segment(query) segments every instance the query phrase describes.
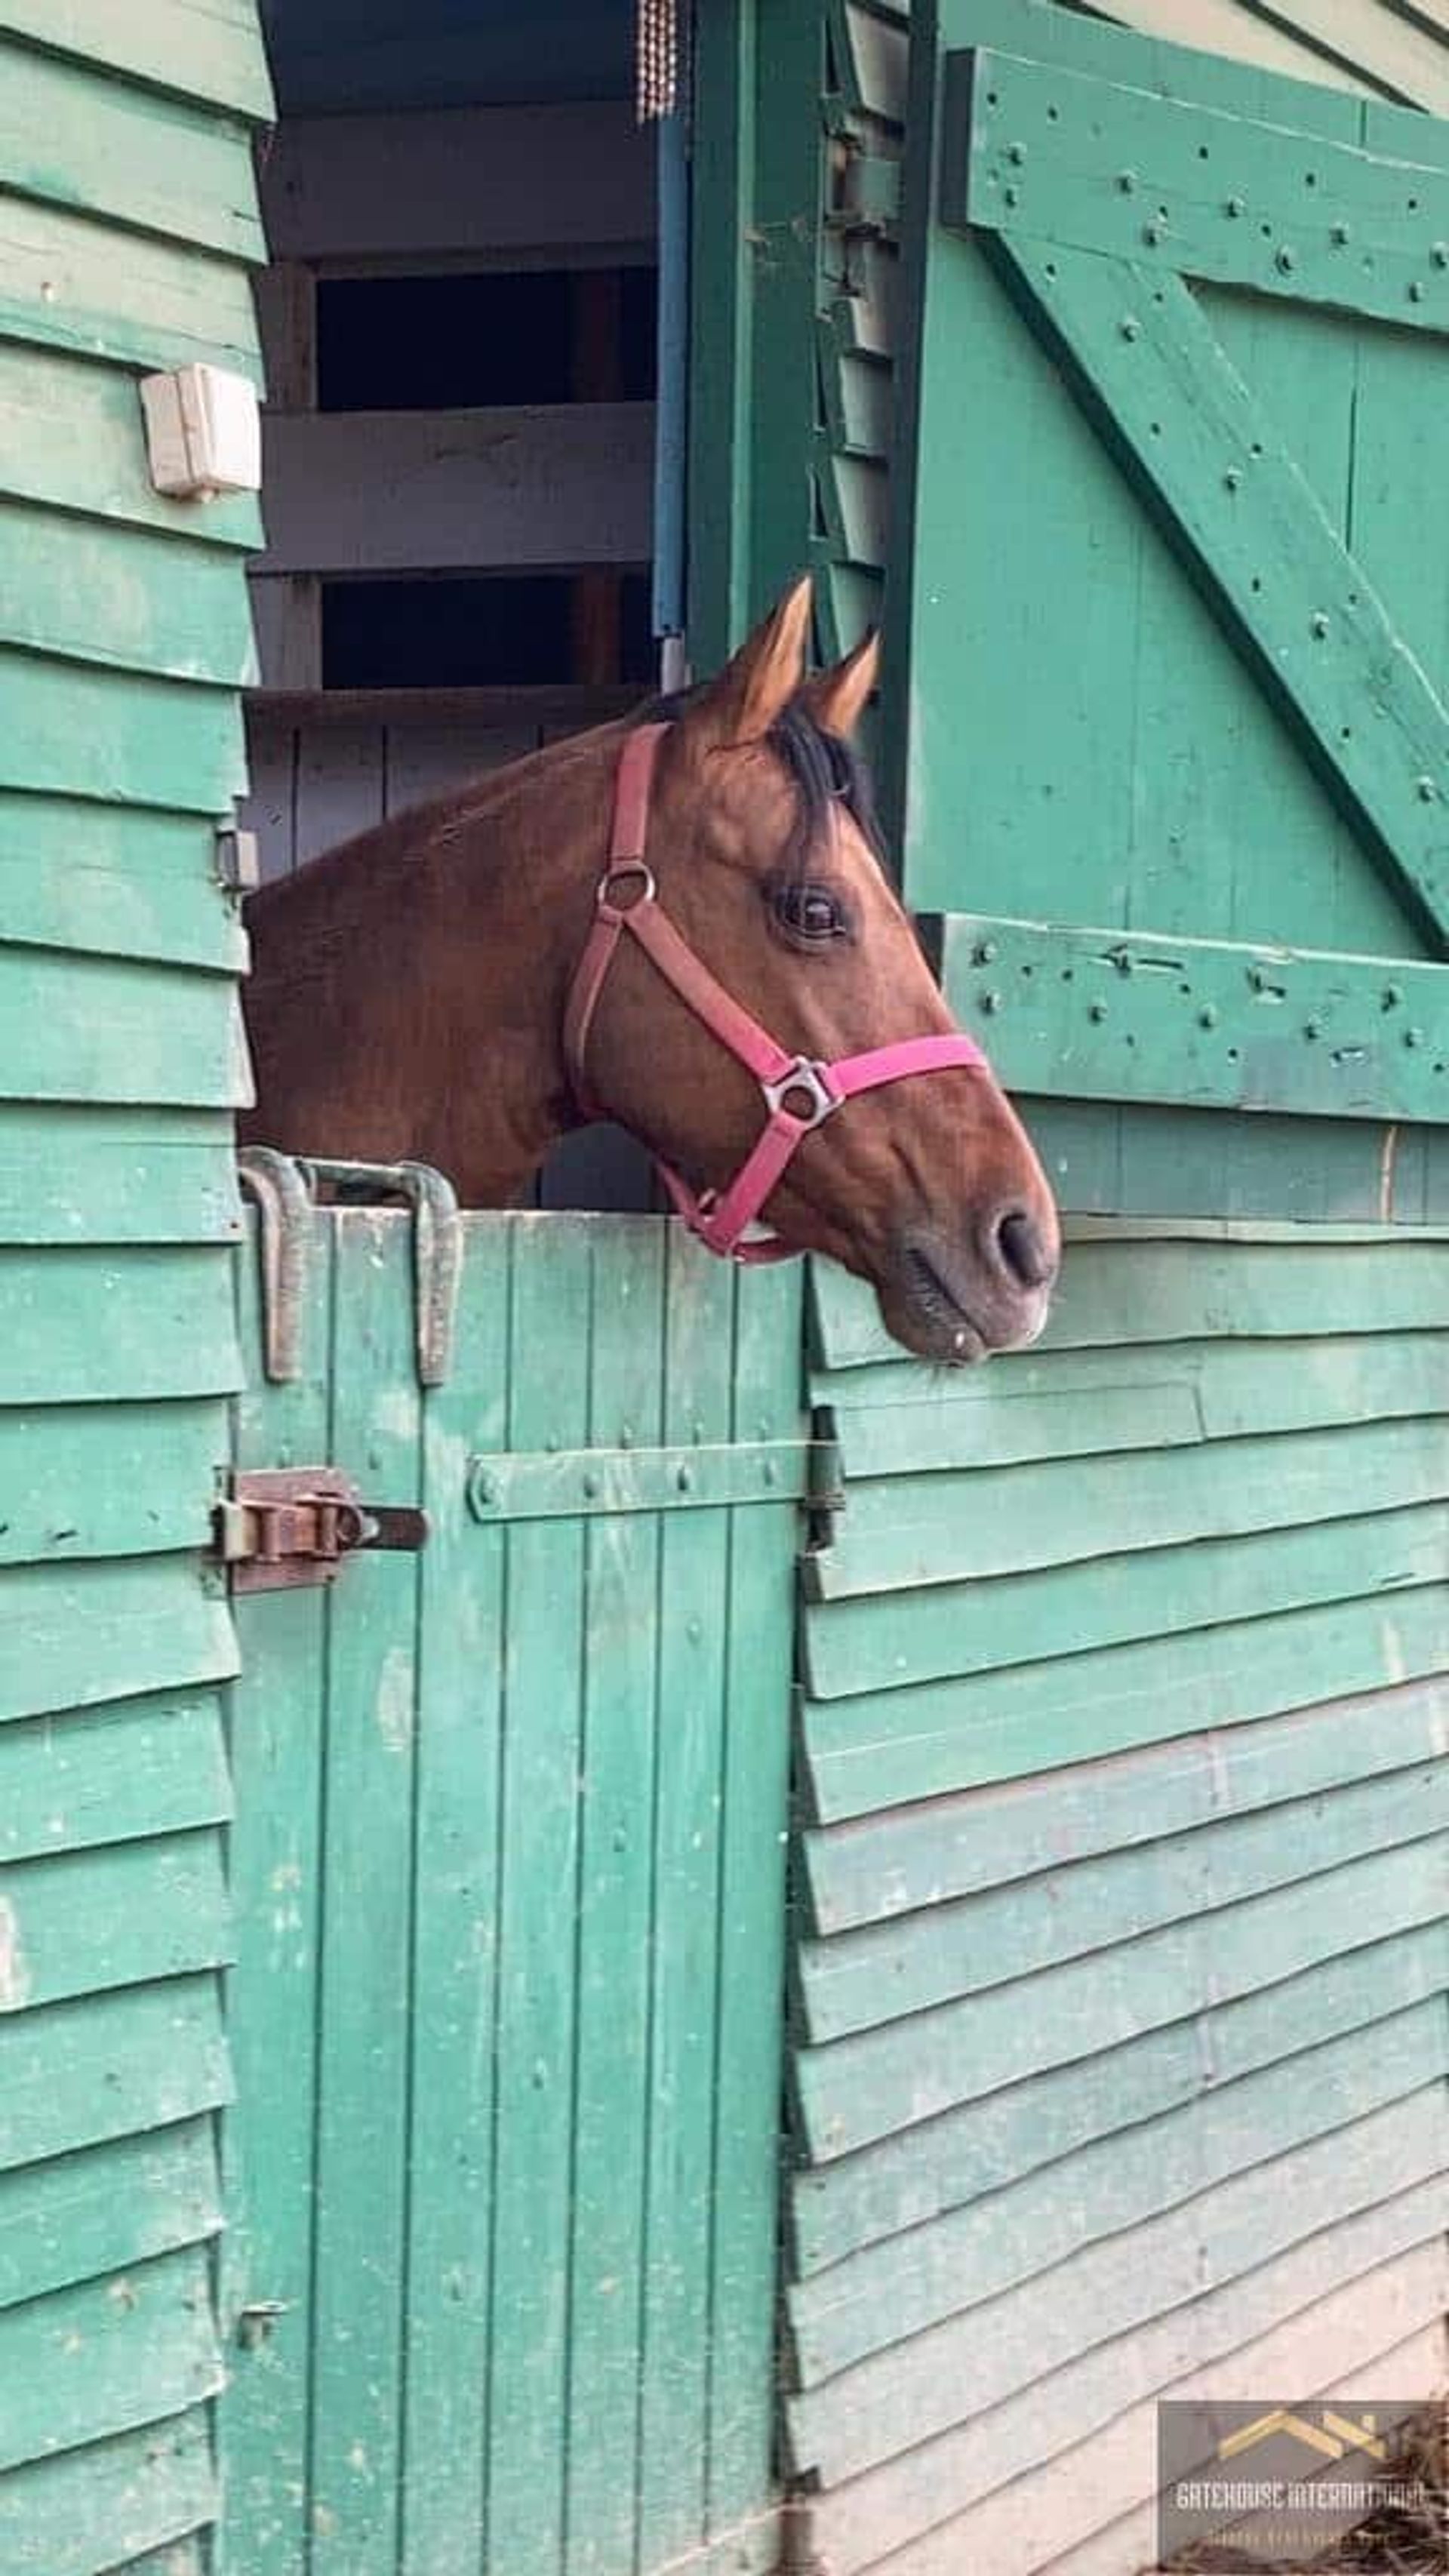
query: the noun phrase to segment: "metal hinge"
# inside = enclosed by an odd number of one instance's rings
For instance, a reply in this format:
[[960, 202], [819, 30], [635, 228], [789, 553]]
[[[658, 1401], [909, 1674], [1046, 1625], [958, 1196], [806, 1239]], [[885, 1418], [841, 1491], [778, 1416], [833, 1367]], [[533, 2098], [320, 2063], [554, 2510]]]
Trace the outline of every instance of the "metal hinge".
[[229, 1572], [234, 1593], [323, 1585], [332, 1582], [348, 1557], [364, 1551], [419, 1551], [429, 1535], [426, 1515], [418, 1509], [382, 1507], [363, 1501], [354, 1483], [337, 1469], [322, 1467], [237, 1472], [214, 1512], [214, 1555]]

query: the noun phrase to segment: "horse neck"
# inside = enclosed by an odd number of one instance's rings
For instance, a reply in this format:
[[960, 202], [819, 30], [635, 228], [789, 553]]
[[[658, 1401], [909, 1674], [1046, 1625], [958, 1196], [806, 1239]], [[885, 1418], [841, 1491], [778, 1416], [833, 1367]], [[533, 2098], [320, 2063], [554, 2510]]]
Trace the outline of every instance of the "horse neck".
[[253, 976], [247, 1007], [258, 1095], [244, 1132], [289, 1150], [374, 1160], [423, 1159], [449, 1171], [468, 1204], [500, 1204], [517, 1195], [556, 1136], [577, 1123], [560, 1043], [566, 995], [586, 935], [606, 843], [618, 733], [613, 727], [516, 764], [465, 794], [397, 818], [266, 893], [252, 910]]

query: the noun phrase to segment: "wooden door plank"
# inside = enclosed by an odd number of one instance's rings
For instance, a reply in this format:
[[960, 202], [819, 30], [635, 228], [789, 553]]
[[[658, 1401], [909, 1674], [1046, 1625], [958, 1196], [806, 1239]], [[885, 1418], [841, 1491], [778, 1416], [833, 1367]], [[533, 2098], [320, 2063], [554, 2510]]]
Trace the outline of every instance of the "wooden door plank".
[[1283, 705], [1327, 779], [1358, 813], [1384, 868], [1443, 947], [1449, 944], [1449, 870], [1443, 856], [1443, 807], [1449, 796], [1449, 716], [1400, 638], [1389, 611], [1340, 541], [1263, 409], [1224, 356], [1212, 328], [1179, 277], [1143, 266], [1002, 236], [1001, 254], [1009, 279], [1054, 347], [1060, 349], [1126, 471], [1164, 513], [1215, 606], [1245, 643], [1267, 688]]
[[[772, 2104], [782, 2052], [785, 1963], [785, 1872], [790, 1766], [789, 1730], [781, 1691], [793, 1625], [796, 1510], [788, 1504], [743, 1507], [735, 1512], [726, 1603], [728, 1721], [720, 1786], [720, 1982], [718, 2000], [711, 2414], [708, 2491], [711, 2529], [720, 2530], [759, 2510], [772, 2485], [771, 2362], [776, 2295], [774, 2230], [768, 2219], [778, 2153]], [[734, 1438], [791, 1438], [798, 1429], [799, 1269], [793, 1263], [736, 1278]], [[756, 2534], [768, 2565], [771, 2536]]]
[[[643, 2569], [661, 2568], [699, 2548], [709, 2534], [707, 2491], [711, 2381], [716, 2019], [722, 1949], [719, 1818], [728, 1712], [724, 1621], [701, 1614], [701, 1605], [726, 1598], [732, 1516], [722, 1509], [665, 1514], [660, 1533], [657, 1788], [654, 1828], [654, 1938], [651, 1965], [648, 2159], [646, 2181], [638, 2557]], [[727, 1442], [732, 1428], [733, 1284], [729, 1272], [673, 1226], [667, 1230], [661, 1433], [668, 1444]]]
[[1449, 1115], [1449, 1054], [1441, 1041], [1443, 998], [1439, 965], [1159, 935], [958, 915], [926, 920], [953, 1008], [989, 1049], [997, 1076], [1013, 1091], [1058, 1089], [1078, 1098], [1177, 1102], [1195, 1109], [1276, 1110], [1319, 1116], [1436, 1120]]
[[[347, 1599], [333, 1599], [325, 1671], [319, 2004], [309, 2466], [310, 2568], [318, 2576], [395, 2576], [399, 2501], [407, 2178], [407, 2083], [413, 1894], [418, 1562], [410, 1553], [366, 1556], [348, 1569]], [[419, 1396], [415, 1372], [410, 1226], [398, 1214], [367, 1209], [337, 1215], [330, 1360], [332, 1456], [363, 1488], [404, 1507], [420, 1503]]]
[[[585, 1531], [581, 1523], [522, 1523], [507, 1533], [501, 1827], [502, 1887], [494, 1953], [497, 2097], [510, 2108], [497, 2125], [491, 2180], [490, 2338], [485, 2546], [489, 2564], [562, 2563], [569, 2409], [569, 2241], [578, 1973], [574, 1918], [578, 1895], [583, 1700]], [[552, 1217], [519, 1221], [513, 1229], [508, 1442], [517, 1450], [586, 1446], [593, 1309], [588, 1221]], [[531, 1367], [528, 1356], [547, 1348], [548, 1368]]]
[[[218, 2541], [221, 2576], [246, 2576], [264, 2555], [275, 2576], [301, 2576], [306, 2563], [316, 2190], [317, 2069], [321, 2010], [325, 1705], [330, 1603], [325, 1590], [301, 1588], [251, 1596], [234, 1604], [243, 1670], [229, 1696], [229, 1747], [237, 1810], [229, 1840], [229, 1876], [239, 1955], [227, 1995], [237, 2101], [223, 2128], [223, 2170], [228, 2222], [219, 2269], [219, 2302], [233, 2377], [218, 2417], [218, 2450], [229, 2505]], [[268, 1383], [263, 1365], [256, 1218], [237, 1266], [238, 1320], [247, 1378], [232, 1407], [232, 1455], [240, 1469], [330, 1460], [332, 1453], [331, 1314], [336, 1225], [324, 1217], [311, 1225], [299, 1378], [286, 1384]]]
[[[661, 1514], [639, 1513], [589, 1521], [584, 1542], [584, 1631], [587, 1652], [582, 1719], [574, 2129], [569, 2255], [572, 2283], [569, 2336], [574, 2405], [569, 2431], [563, 2566], [569, 2576], [634, 2563], [637, 2505], [634, 2474], [642, 2403], [643, 2301], [637, 2292], [659, 2251], [644, 2238], [646, 2176], [653, 2124], [670, 2113], [647, 2086], [654, 1942], [658, 1941], [653, 1846], [658, 1741], [673, 1717], [660, 1698]], [[657, 1446], [662, 1436], [666, 1228], [635, 1227], [604, 1234], [596, 1245], [589, 1437], [602, 1448]]]
[[399, 2576], [473, 2576], [482, 2564], [490, 2343], [502, 2326], [489, 2303], [494, 2123], [512, 2114], [495, 2081], [497, 1928], [502, 1898], [500, 1808], [503, 1715], [505, 1531], [480, 1526], [468, 1512], [459, 1460], [469, 1449], [506, 1447], [510, 1298], [508, 1221], [482, 1217], [468, 1223], [451, 1378], [425, 1398], [422, 1423], [423, 1499], [431, 1529], [421, 1566], [416, 1789], [417, 1893], [412, 1934], [405, 2401]]

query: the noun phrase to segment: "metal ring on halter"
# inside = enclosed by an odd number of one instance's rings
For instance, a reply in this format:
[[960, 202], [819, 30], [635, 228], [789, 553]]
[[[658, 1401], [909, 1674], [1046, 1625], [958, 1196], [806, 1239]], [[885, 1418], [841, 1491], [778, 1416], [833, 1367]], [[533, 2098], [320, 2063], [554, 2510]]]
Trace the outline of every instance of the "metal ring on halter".
[[[801, 1055], [777, 1081], [761, 1080], [761, 1091], [773, 1116], [784, 1111], [807, 1132], [818, 1126], [834, 1111], [843, 1106], [845, 1096], [830, 1087], [828, 1067], [818, 1060], [806, 1059]], [[801, 1117], [793, 1110], [784, 1110], [790, 1094], [804, 1092], [813, 1105], [809, 1117]]]
[[[596, 889], [596, 904], [601, 912], [614, 911], [622, 916], [657, 900], [657, 885], [652, 871], [641, 859], [632, 858], [614, 861]], [[613, 890], [620, 879], [638, 879], [640, 890], [629, 903], [621, 907], [614, 899]]]

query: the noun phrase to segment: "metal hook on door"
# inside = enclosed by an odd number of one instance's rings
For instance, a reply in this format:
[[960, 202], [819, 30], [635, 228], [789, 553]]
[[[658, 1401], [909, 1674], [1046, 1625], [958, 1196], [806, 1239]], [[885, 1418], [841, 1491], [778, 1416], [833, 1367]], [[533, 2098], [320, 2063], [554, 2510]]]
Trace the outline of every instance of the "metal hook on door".
[[292, 1382], [300, 1376], [311, 1232], [319, 1185], [347, 1203], [372, 1203], [385, 1196], [405, 1199], [412, 1212], [416, 1369], [422, 1387], [443, 1385], [450, 1373], [463, 1254], [463, 1227], [452, 1183], [432, 1167], [410, 1161], [390, 1166], [318, 1158], [288, 1157], [267, 1146], [248, 1146], [237, 1157], [240, 1184], [259, 1209], [263, 1323], [263, 1365], [271, 1383]]

